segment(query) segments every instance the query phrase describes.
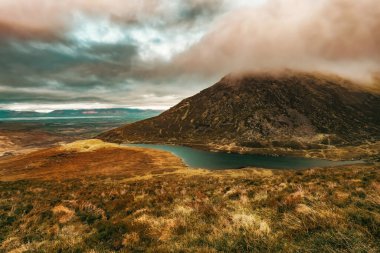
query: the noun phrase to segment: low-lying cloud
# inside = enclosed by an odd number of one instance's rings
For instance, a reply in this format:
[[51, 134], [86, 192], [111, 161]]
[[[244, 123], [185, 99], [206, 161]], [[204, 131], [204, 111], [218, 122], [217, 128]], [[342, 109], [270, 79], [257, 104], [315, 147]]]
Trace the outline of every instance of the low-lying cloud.
[[0, 98], [0, 108], [13, 103], [59, 103], [63, 101], [116, 104], [123, 106], [152, 107], [173, 105], [180, 100], [210, 85], [228, 73], [250, 71], [292, 69], [333, 73], [368, 83], [374, 75], [380, 77], [380, 2], [376, 0], [240, 0], [233, 1], [223, 0], [98, 0], [94, 1], [80, 0], [55, 1], [51, 0], [0, 0], [0, 90], [4, 93]]
[[376, 0], [365, 0], [361, 1], [349, 0], [319, 0], [315, 1], [293, 0], [271, 0], [262, 6], [237, 10], [224, 16], [200, 42], [182, 54], [176, 57], [175, 61], [179, 67], [179, 71], [202, 73], [207, 76], [212, 73], [220, 74], [237, 71], [290, 68], [311, 71], [326, 71], [354, 78], [367, 78], [380, 69], [380, 2]]

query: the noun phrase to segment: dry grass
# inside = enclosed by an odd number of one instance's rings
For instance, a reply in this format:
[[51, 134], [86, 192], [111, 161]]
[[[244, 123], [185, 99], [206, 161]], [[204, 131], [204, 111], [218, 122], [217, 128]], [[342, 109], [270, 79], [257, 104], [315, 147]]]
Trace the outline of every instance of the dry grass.
[[[30, 153], [37, 150], [48, 147], [57, 145], [55, 144], [64, 140], [64, 138], [60, 135], [42, 131], [34, 129], [22, 130], [10, 130], [18, 127], [14, 127], [13, 128], [14, 124], [7, 124], [3, 122], [0, 122], [0, 158]], [[21, 123], [16, 125], [22, 125]], [[67, 140], [70, 138], [66, 138]]]
[[[92, 163], [90, 169], [96, 172], [87, 174], [73, 173], [74, 177], [67, 177], [57, 180], [55, 175], [36, 178], [32, 171], [25, 171], [20, 181], [0, 181], [0, 252], [229, 252], [380, 252], [380, 165], [360, 165], [337, 168], [296, 171], [262, 170], [208, 171], [184, 169], [177, 163], [175, 169], [166, 170], [170, 164], [159, 160], [154, 167], [154, 160], [147, 151], [133, 150], [144, 157], [131, 165], [137, 173], [127, 173], [123, 170], [112, 170], [112, 174], [103, 173], [98, 167], [101, 163]], [[119, 155], [112, 146], [75, 154], [84, 160], [87, 155], [97, 156], [103, 153], [102, 159], [114, 160]], [[157, 152], [162, 158], [169, 154]], [[34, 179], [27, 179], [28, 172]], [[121, 149], [129, 154], [130, 149]], [[125, 156], [124, 161], [128, 160], [131, 156]]]
[[115, 144], [105, 143], [99, 140], [87, 140], [83, 141], [79, 141], [54, 148], [42, 150], [32, 153], [0, 160], [0, 180], [7, 181], [29, 179], [61, 180], [89, 176], [108, 176], [117, 175], [126, 178], [149, 175], [153, 173], [157, 174], [174, 171], [178, 169], [184, 168], [182, 161], [169, 153], [156, 150], [151, 150], [139, 148], [133, 148], [121, 147]]
[[90, 139], [86, 140], [83, 140], [77, 141], [70, 143], [61, 145], [60, 150], [60, 151], [65, 152], [77, 152], [81, 153], [88, 152], [92, 152], [97, 151], [102, 149], [117, 148], [122, 148], [120, 145], [111, 143], [107, 143], [97, 139]]
[[[206, 149], [234, 152], [248, 153], [263, 154], [274, 154], [281, 155], [300, 156], [310, 158], [316, 158], [334, 160], [352, 160], [350, 159], [358, 160], [362, 159], [371, 160], [378, 160], [380, 155], [380, 141], [354, 146], [343, 146], [339, 147], [335, 146], [326, 146], [321, 149], [294, 149], [277, 147], [267, 148], [257, 148], [239, 147], [234, 144], [226, 145], [217, 145], [211, 144], [206, 147]], [[314, 137], [317, 138], [318, 136]]]

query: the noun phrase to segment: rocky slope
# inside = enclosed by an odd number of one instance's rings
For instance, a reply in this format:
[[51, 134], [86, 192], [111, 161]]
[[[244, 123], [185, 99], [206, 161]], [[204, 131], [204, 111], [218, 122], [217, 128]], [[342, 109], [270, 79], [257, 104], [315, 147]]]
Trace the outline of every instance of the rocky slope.
[[218, 145], [252, 148], [282, 147], [296, 149], [324, 148], [333, 146], [357, 145], [369, 142], [374, 142], [380, 140], [380, 94], [361, 88], [347, 80], [332, 76], [287, 71], [275, 74], [264, 73], [244, 75], [230, 75], [225, 77], [218, 83], [194, 96], [184, 100], [169, 110], [156, 117], [121, 127], [102, 134], [98, 138], [113, 142], [143, 142], [170, 143], [213, 146]]

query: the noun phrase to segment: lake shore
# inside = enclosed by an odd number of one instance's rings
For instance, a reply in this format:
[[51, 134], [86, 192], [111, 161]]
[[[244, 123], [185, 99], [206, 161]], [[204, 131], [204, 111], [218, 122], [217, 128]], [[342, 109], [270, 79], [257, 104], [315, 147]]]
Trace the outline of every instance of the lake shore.
[[0, 161], [1, 174], [0, 179], [0, 219], [1, 251], [73, 251], [90, 252], [139, 251], [166, 252], [171, 250], [187, 252], [211, 252], [226, 251], [231, 252], [264, 251], [268, 252], [323, 251], [338, 247], [342, 251], [358, 251], [375, 252], [380, 249], [378, 228], [380, 224], [378, 213], [380, 206], [380, 164], [356, 165], [333, 168], [301, 170], [266, 170], [253, 168], [240, 170], [213, 171], [188, 169], [178, 158], [166, 152], [137, 148], [123, 148], [116, 144], [104, 143], [97, 140], [87, 140]]
[[289, 156], [322, 159], [336, 161], [362, 160], [371, 162], [379, 160], [380, 154], [380, 141], [356, 146], [341, 146], [343, 147], [332, 146], [321, 149], [297, 149], [272, 147], [264, 148], [252, 148], [237, 146], [235, 144], [225, 145], [215, 144], [211, 143], [207, 144], [198, 143], [172, 142], [145, 141], [143, 142], [120, 143], [123, 144], [153, 144], [174, 145], [190, 147], [207, 151], [222, 152], [227, 152], [245, 154], [270, 155], [273, 156]]

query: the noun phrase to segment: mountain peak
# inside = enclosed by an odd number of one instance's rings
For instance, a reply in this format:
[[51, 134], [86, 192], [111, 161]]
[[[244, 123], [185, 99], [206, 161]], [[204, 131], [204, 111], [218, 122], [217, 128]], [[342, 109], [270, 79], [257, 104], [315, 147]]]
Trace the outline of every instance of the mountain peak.
[[253, 147], [257, 146], [295, 148], [322, 148], [328, 145], [346, 145], [379, 139], [380, 127], [380, 120], [377, 113], [380, 107], [380, 96], [364, 89], [350, 81], [338, 77], [315, 73], [309, 73], [290, 71], [282, 71], [273, 73], [267, 72], [256, 73], [230, 74], [221, 79], [218, 83], [183, 101], [176, 106], [154, 118], [128, 125], [101, 135], [100, 138], [110, 141], [125, 142], [147, 142], [207, 145], [213, 144], [222, 145], [228, 145], [233, 144], [242, 147]]

